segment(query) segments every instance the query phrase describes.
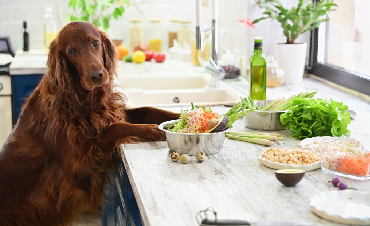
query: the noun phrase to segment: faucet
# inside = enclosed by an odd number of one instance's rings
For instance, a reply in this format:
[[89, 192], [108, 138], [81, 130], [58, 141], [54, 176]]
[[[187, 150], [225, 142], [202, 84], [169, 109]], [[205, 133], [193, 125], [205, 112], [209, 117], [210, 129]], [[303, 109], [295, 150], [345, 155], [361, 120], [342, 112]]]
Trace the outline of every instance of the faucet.
[[205, 34], [204, 33], [212, 29], [212, 55], [210, 59], [209, 58], [209, 63], [206, 67], [206, 71], [211, 75], [211, 81], [210, 88], [219, 88], [219, 80], [225, 77], [225, 73], [224, 69], [218, 66], [218, 9], [218, 5], [217, 0], [212, 0], [212, 26], [203, 30], [201, 28], [201, 10], [202, 0], [196, 0], [196, 49], [201, 50], [202, 43], [201, 42], [202, 38]]

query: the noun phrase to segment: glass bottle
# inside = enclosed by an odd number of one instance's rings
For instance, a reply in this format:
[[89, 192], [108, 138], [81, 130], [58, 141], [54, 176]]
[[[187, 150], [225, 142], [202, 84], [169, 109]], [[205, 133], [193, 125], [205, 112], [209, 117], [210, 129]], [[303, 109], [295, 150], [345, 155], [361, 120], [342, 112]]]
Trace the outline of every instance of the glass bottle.
[[182, 23], [181, 24], [178, 31], [177, 36], [177, 40], [181, 48], [186, 48], [187, 45], [190, 49], [191, 41], [191, 35], [192, 31], [190, 27], [191, 20], [182, 20], [178, 22]]
[[143, 42], [143, 33], [142, 24], [141, 26], [142, 19], [137, 18], [133, 18], [131, 19], [130, 19], [129, 38], [130, 48], [130, 52], [134, 52], [134, 47], [138, 44], [142, 42]]
[[173, 47], [173, 40], [176, 39], [177, 41], [178, 22], [180, 21], [177, 19], [170, 19], [170, 24], [168, 34], [168, 48], [169, 48]]
[[148, 40], [149, 45], [149, 49], [154, 52], [160, 52], [162, 51], [162, 47], [161, 28], [161, 20], [159, 19], [150, 19], [150, 24], [151, 32], [149, 42]]
[[266, 100], [266, 59], [262, 51], [262, 38], [258, 37], [256, 37], [254, 43], [254, 52], [250, 60], [251, 64], [250, 69], [250, 97], [254, 100]]
[[44, 33], [45, 49], [48, 49], [51, 42], [56, 38], [57, 32], [56, 22], [52, 13], [52, 9], [51, 7], [47, 7], [46, 9], [46, 13], [44, 17], [45, 18]]
[[22, 32], [23, 36], [23, 51], [29, 51], [29, 31], [27, 27], [27, 23], [25, 20], [23, 23], [23, 28]]

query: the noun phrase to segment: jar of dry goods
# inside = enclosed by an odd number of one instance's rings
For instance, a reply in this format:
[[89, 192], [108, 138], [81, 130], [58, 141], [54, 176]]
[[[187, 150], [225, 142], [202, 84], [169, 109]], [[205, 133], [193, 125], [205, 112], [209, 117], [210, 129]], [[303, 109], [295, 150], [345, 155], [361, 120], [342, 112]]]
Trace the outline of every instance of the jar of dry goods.
[[177, 39], [179, 44], [181, 48], [185, 48], [187, 45], [190, 49], [191, 41], [191, 36], [192, 30], [190, 24], [191, 26], [191, 20], [180, 20], [180, 26], [177, 35]]
[[141, 21], [142, 23], [142, 19], [138, 18], [132, 18], [131, 20], [130, 18], [129, 35], [129, 42], [130, 52], [133, 52], [135, 46], [140, 43], [143, 42], [143, 31]]
[[161, 27], [161, 20], [159, 19], [150, 19], [150, 29], [151, 31], [149, 35], [149, 49], [155, 52], [161, 52], [162, 50], [162, 46]]

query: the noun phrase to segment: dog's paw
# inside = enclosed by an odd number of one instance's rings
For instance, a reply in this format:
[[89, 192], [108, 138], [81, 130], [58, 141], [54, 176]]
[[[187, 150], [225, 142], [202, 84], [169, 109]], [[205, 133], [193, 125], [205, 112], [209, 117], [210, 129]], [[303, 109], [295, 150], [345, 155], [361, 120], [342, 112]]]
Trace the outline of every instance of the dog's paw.
[[147, 137], [148, 135], [148, 139], [158, 141], [162, 141], [166, 140], [166, 138], [165, 134], [162, 130], [158, 129], [158, 125], [154, 124], [150, 124], [148, 125], [147, 126], [148, 132]]

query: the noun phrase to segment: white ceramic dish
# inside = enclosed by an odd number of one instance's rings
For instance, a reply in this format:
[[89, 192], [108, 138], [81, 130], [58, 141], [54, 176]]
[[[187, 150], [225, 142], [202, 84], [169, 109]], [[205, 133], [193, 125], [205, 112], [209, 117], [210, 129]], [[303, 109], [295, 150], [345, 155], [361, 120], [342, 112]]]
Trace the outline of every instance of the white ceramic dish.
[[310, 199], [310, 206], [313, 212], [319, 216], [325, 219], [339, 223], [345, 224], [362, 225], [370, 225], [370, 193], [350, 190], [345, 190], [343, 191], [333, 191], [323, 192], [317, 195]]
[[312, 164], [306, 165], [299, 165], [283, 164], [276, 162], [272, 162], [263, 158], [262, 157], [260, 154], [259, 159], [260, 163], [265, 166], [269, 168], [276, 169], [301, 169], [306, 171], [310, 171], [315, 170], [321, 168], [321, 161]]
[[323, 136], [324, 137], [319, 137], [307, 138], [299, 142], [298, 148], [307, 148], [319, 151], [319, 146], [321, 142], [331, 142], [336, 140], [340, 138], [339, 137]]

